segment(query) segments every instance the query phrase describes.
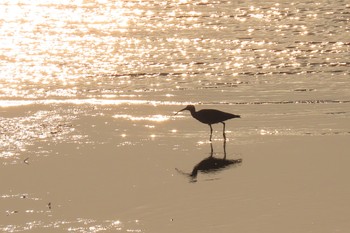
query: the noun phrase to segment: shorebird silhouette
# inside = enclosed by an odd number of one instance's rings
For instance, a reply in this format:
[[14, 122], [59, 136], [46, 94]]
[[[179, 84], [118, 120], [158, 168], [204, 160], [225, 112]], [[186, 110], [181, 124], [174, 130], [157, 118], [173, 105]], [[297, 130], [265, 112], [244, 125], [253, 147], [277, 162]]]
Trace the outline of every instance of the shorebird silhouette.
[[191, 105], [188, 105], [183, 109], [174, 114], [176, 115], [180, 112], [187, 110], [191, 113], [192, 117], [201, 122], [210, 126], [210, 141], [212, 141], [212, 133], [213, 129], [212, 128], [212, 124], [221, 123], [223, 124], [223, 134], [224, 140], [226, 140], [225, 127], [225, 121], [229, 119], [236, 118], [240, 118], [240, 115], [237, 115], [221, 111], [214, 109], [204, 109], [197, 111], [195, 110], [195, 106]]

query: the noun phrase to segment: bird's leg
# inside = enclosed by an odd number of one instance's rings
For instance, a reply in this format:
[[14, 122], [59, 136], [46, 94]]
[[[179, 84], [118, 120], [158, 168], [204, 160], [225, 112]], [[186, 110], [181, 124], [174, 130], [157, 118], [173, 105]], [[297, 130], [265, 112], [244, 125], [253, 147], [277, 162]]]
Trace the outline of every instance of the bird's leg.
[[210, 143], [212, 140], [212, 132], [213, 130], [211, 124], [209, 124], [210, 128]]
[[225, 123], [224, 122], [220, 122], [223, 124], [223, 133], [224, 141], [226, 141], [225, 127]]
[[226, 140], [224, 140], [223, 144], [224, 156], [224, 161], [226, 158]]
[[214, 156], [213, 155], [213, 147], [212, 143], [210, 143], [211, 149], [210, 157]]

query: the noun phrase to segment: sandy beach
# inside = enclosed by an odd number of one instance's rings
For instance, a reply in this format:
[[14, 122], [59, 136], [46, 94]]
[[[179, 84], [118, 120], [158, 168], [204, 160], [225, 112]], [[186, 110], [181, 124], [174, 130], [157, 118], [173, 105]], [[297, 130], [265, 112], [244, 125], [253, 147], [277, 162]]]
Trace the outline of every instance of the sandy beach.
[[[157, 111], [165, 116], [163, 121], [152, 121], [153, 117], [135, 120], [116, 118], [116, 106], [102, 106], [79, 117], [59, 123], [71, 129], [68, 134], [63, 130], [35, 143], [18, 156], [16, 161], [1, 164], [0, 174], [2, 178], [1, 219], [0, 230], [7, 232], [29, 231], [34, 232], [231, 232], [346, 232], [349, 227], [350, 209], [348, 205], [350, 190], [348, 183], [349, 171], [349, 132], [329, 130], [322, 135], [316, 135], [305, 133], [270, 132], [269, 128], [279, 129], [278, 125], [294, 122], [290, 127], [293, 132], [304, 130], [300, 121], [291, 119], [282, 121], [266, 118], [259, 123], [263, 125], [253, 133], [252, 123], [258, 121], [261, 114], [243, 116], [227, 123], [226, 160], [243, 160], [239, 163], [212, 170], [198, 170], [197, 177], [189, 176], [198, 164], [210, 156], [209, 127], [196, 122], [186, 113], [173, 117], [171, 109], [177, 110], [179, 106], [144, 107], [142, 111]], [[225, 158], [220, 125], [214, 125], [213, 157], [220, 159]], [[335, 123], [326, 113], [324, 118], [317, 119], [320, 125], [333, 124], [333, 128], [346, 128], [344, 114]], [[14, 108], [7, 108], [8, 113], [13, 109], [12, 118], [22, 113]], [[37, 106], [37, 111], [52, 110], [50, 106]], [[70, 140], [55, 142], [55, 137], [63, 136]], [[85, 108], [89, 106], [69, 106], [61, 109]], [[240, 106], [239, 113], [251, 106]], [[221, 106], [225, 111], [231, 106]]]

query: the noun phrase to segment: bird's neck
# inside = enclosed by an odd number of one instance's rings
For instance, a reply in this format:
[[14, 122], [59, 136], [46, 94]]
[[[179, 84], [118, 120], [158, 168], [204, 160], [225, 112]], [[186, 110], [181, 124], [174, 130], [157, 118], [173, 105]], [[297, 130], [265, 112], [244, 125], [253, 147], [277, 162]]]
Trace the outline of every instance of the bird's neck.
[[190, 109], [192, 110], [189, 110], [193, 118], [196, 118], [196, 111], [194, 109]]

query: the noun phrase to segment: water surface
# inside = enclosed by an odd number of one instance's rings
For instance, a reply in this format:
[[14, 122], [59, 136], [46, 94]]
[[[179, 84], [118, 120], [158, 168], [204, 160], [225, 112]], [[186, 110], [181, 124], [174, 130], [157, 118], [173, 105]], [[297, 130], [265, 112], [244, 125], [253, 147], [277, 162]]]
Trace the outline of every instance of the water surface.
[[[347, 142], [350, 135], [350, 63], [348, 59], [350, 46], [350, 3], [344, 0], [330, 1], [199, 1], [195, 0], [161, 1], [4, 1], [0, 2], [0, 155], [2, 187], [0, 191], [0, 229], [5, 232], [33, 231], [82, 232], [233, 232], [346, 232], [350, 210], [343, 204], [348, 202], [349, 191], [345, 177], [349, 175], [345, 165], [349, 162]], [[211, 172], [200, 172], [194, 180], [179, 172], [191, 173], [196, 165], [210, 156], [209, 127], [196, 122], [186, 113], [176, 116], [172, 115], [186, 104], [194, 104], [199, 108], [215, 108], [241, 115], [242, 119], [236, 119], [227, 123], [227, 147], [222, 148], [221, 125], [214, 125], [213, 157], [222, 159], [226, 148], [228, 160], [243, 159], [241, 165]]]

